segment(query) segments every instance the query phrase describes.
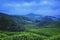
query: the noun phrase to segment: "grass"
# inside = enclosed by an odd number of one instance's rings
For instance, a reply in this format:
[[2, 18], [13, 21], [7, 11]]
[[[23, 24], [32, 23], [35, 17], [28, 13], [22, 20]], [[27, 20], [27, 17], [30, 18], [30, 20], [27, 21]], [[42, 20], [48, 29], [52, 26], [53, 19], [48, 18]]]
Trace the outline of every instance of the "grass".
[[60, 28], [36, 28], [32, 29], [28, 29], [27, 31], [21, 32], [10, 32], [4, 31], [0, 31], [0, 40], [60, 40]]

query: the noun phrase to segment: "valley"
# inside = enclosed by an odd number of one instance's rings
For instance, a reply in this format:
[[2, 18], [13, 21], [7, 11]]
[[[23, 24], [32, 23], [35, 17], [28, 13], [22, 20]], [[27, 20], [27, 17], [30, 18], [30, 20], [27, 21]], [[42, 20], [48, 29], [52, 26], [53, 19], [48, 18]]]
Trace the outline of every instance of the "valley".
[[21, 16], [15, 15], [9, 15], [4, 13], [0, 13], [0, 40], [60, 40], [60, 18], [58, 18], [54, 16], [44, 16], [31, 13], [26, 15], [19, 15]]

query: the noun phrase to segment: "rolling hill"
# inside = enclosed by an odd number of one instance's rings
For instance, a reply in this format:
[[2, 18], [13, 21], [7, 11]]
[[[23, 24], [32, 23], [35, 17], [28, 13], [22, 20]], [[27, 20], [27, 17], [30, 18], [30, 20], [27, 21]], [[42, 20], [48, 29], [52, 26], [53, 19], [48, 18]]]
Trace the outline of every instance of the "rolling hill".
[[[16, 15], [9, 15], [4, 13], [0, 13], [0, 40], [60, 40], [60, 20], [57, 19], [60, 19], [53, 16], [43, 16], [43, 17], [39, 15], [34, 14], [24, 15], [25, 16], [21, 15], [20, 16]], [[37, 16], [38, 16], [38, 17], [37, 18]]]
[[20, 16], [14, 16], [2, 13], [0, 13], [0, 30], [6, 30], [13, 31], [17, 31], [24, 30], [24, 25], [31, 24], [32, 24], [32, 20], [31, 22], [30, 19], [26, 17]]

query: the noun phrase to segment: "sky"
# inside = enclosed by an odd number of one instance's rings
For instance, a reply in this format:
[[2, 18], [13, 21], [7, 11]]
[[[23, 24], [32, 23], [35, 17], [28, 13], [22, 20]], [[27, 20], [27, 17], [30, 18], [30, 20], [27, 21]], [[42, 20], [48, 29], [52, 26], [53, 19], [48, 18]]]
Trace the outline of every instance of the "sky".
[[22, 15], [30, 13], [40, 14], [45, 15], [60, 15], [60, 0], [0, 0], [0, 12], [2, 12], [13, 15]]

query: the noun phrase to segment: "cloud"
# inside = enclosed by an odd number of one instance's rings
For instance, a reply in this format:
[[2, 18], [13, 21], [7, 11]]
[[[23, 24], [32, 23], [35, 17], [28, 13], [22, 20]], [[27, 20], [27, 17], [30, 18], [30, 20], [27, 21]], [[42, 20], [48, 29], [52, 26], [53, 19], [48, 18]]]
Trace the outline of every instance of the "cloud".
[[[0, 8], [0, 10], [4, 10], [6, 12], [13, 14], [24, 14], [22, 13], [27, 14], [31, 12], [38, 14], [36, 13], [41, 14], [45, 14], [43, 15], [47, 14], [45, 15], [50, 15], [51, 13], [55, 15], [55, 14], [60, 13], [59, 9], [60, 11], [60, 1], [54, 0], [36, 0], [38, 1], [34, 0], [28, 0], [30, 1], [26, 0], [22, 0], [12, 1], [12, 0], [9, 2], [10, 1], [6, 2], [6, 0], [4, 4], [3, 2]], [[20, 3], [20, 1], [21, 1], [21, 2]], [[1, 4], [1, 3], [0, 2], [0, 4]]]

